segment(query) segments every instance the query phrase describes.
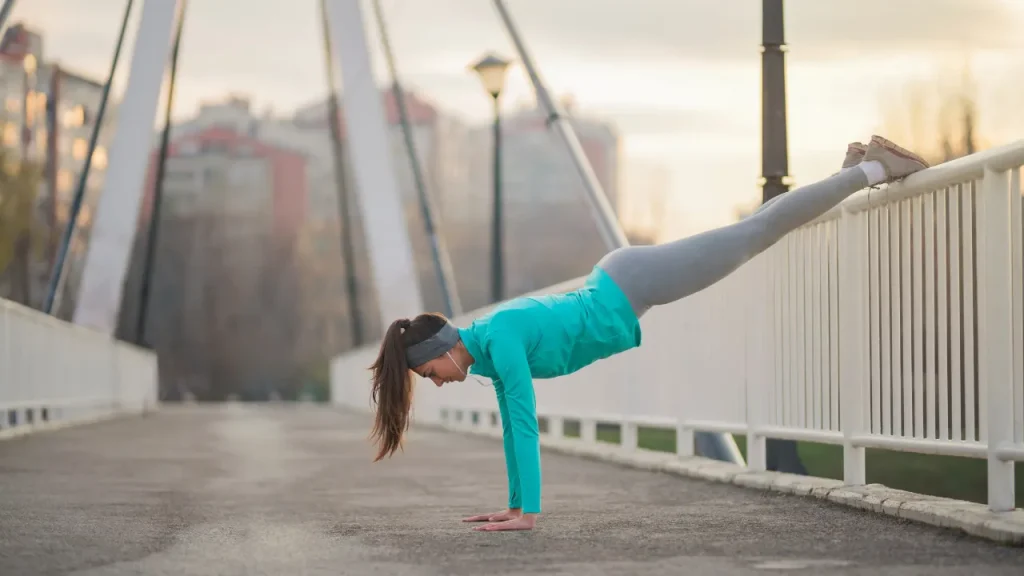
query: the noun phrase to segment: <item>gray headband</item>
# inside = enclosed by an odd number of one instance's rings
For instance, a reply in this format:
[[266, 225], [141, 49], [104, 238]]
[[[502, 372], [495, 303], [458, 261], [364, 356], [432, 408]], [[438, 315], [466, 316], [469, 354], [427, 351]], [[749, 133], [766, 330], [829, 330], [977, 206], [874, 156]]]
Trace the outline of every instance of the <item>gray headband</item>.
[[406, 351], [407, 363], [409, 367], [417, 367], [437, 357], [451, 349], [459, 340], [459, 330], [450, 323], [445, 323], [438, 332], [423, 341], [408, 347]]

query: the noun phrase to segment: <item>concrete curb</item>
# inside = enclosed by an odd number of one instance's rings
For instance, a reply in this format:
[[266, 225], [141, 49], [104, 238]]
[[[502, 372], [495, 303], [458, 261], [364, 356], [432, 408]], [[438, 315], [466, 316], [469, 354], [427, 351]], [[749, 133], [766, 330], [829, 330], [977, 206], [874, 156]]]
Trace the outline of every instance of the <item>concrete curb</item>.
[[[774, 472], [754, 472], [740, 466], [701, 457], [680, 457], [674, 454], [641, 449], [627, 450], [618, 445], [603, 443], [588, 444], [576, 439], [541, 435], [541, 447], [551, 451], [656, 472], [663, 472], [685, 477], [801, 496], [811, 496], [837, 504], [857, 508], [929, 525], [957, 530], [1003, 544], [1024, 547], [1024, 508], [1002, 513], [990, 512], [984, 504], [918, 494], [889, 488], [879, 484], [859, 486], [845, 486], [842, 481]], [[443, 426], [447, 430], [501, 439], [501, 430]]]

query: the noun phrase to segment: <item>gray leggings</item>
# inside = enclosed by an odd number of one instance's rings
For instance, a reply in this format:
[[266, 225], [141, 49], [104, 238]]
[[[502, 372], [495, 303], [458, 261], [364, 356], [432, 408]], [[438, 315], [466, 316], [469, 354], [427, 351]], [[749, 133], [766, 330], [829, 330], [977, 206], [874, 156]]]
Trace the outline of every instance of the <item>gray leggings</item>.
[[824, 180], [786, 193], [773, 199], [747, 218], [736, 223], [661, 245], [624, 247], [608, 253], [597, 264], [616, 282], [626, 295], [638, 317], [654, 306], [668, 304], [704, 289], [727, 276], [749, 260], [774, 244], [790, 232], [814, 220], [868, 184], [867, 175], [858, 167], [852, 167]]

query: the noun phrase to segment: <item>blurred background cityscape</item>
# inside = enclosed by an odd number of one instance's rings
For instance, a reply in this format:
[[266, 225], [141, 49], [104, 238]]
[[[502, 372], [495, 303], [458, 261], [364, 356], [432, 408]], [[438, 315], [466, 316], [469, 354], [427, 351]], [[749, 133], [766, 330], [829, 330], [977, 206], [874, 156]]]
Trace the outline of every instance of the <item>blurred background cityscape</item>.
[[[147, 307], [141, 299], [164, 122], [155, 118], [147, 185], [117, 337], [154, 347], [160, 354], [162, 398], [323, 398], [329, 358], [382, 335], [355, 194], [345, 194], [352, 171], [335, 166], [325, 54], [318, 1], [222, 0], [190, 3], [181, 44]], [[509, 3], [549, 85], [563, 104], [594, 172], [633, 244], [668, 241], [734, 221], [760, 204], [761, 1], [681, 0], [518, 0]], [[403, 128], [410, 131], [449, 257], [463, 311], [489, 305], [494, 152], [492, 101], [469, 66], [491, 51], [513, 60], [500, 101], [505, 299], [586, 274], [605, 251], [569, 154], [551, 131], [512, 45], [487, 0], [381, 1], [405, 98], [409, 126], [403, 126], [375, 26], [369, 25], [381, 97], [392, 131], [407, 221], [427, 309], [444, 311], [444, 299], [434, 267]], [[786, 15], [789, 158], [793, 186], [836, 172], [847, 142], [881, 132], [938, 162], [1009, 141], [1024, 130], [1024, 34], [1024, 3], [1017, 0], [864, 0], [856, 2], [789, 0]], [[88, 150], [126, 2], [119, 0], [40, 0], [17, 4], [0, 44], [0, 296], [40, 309]], [[86, 182], [84, 199], [69, 254], [58, 316], [69, 319], [74, 299], [129, 66], [124, 61], [115, 75]], [[343, 118], [339, 117], [341, 150], [348, 150]], [[145, 334], [137, 333], [144, 312]]]

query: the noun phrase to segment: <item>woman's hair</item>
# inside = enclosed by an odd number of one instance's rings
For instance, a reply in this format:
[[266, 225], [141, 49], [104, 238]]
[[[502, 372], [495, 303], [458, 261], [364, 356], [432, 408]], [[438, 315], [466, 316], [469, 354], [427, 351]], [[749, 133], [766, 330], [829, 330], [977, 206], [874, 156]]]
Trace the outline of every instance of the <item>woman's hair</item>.
[[371, 436], [378, 443], [378, 453], [373, 462], [392, 455], [401, 446], [404, 433], [408, 429], [412, 400], [413, 382], [406, 355], [406, 348], [419, 343], [436, 334], [448, 321], [442, 314], [426, 313], [411, 319], [398, 319], [390, 325], [383, 339], [377, 359], [370, 368], [372, 375], [372, 398], [377, 408]]

